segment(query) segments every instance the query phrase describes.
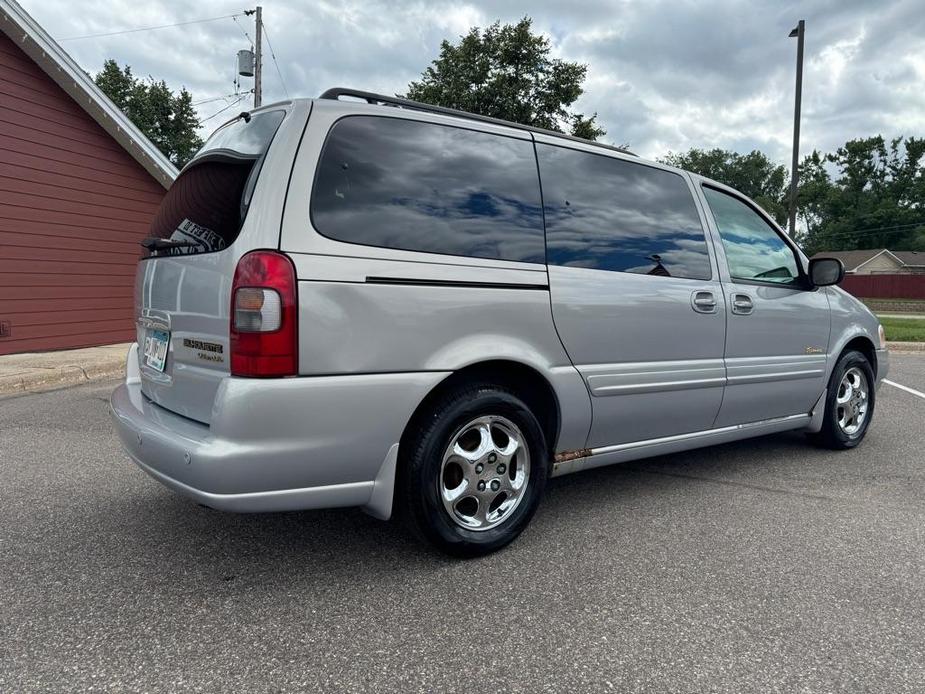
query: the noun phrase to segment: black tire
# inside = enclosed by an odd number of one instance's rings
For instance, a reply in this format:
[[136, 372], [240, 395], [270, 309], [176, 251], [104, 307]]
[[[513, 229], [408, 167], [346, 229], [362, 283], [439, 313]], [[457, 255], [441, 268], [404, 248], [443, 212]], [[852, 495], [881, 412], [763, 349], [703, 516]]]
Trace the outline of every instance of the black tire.
[[[550, 465], [546, 441], [537, 418], [525, 403], [511, 391], [498, 386], [484, 383], [467, 385], [448, 393], [437, 401], [425, 416], [415, 422], [402, 452], [396, 500], [396, 512], [416, 535], [443, 551], [456, 556], [471, 557], [491, 553], [505, 546], [517, 537], [529, 523], [540, 501], [548, 478]], [[513, 423], [519, 430], [529, 458], [529, 466], [524, 466], [528, 474], [515, 506], [493, 526], [486, 525], [485, 529], [473, 530], [461, 526], [444, 505], [440, 484], [444, 484], [444, 454], [466, 425], [481, 417], [499, 417]], [[517, 454], [511, 464], [512, 470], [517, 464]]]
[[[817, 444], [834, 450], [844, 450], [856, 447], [863, 439], [873, 417], [876, 397], [874, 372], [868, 358], [860, 351], [850, 350], [842, 354], [833, 370], [829, 380], [826, 396], [824, 420], [820, 431], [811, 437]], [[839, 406], [837, 402], [842, 381], [846, 373], [853, 369], [860, 371], [866, 380], [867, 394], [867, 411], [857, 431], [847, 433], [839, 424]]]

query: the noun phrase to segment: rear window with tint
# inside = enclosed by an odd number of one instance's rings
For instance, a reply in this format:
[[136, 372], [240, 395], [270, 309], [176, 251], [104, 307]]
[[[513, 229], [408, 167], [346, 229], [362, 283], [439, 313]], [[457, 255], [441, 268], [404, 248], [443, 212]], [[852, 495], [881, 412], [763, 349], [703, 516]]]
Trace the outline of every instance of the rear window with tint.
[[311, 199], [312, 224], [319, 233], [339, 241], [395, 249], [535, 263], [545, 262], [543, 221], [539, 182], [533, 148], [529, 141], [459, 128], [389, 117], [351, 116], [339, 120], [330, 131], [320, 160]]
[[186, 254], [219, 251], [231, 245], [236, 239], [241, 228], [265, 152], [284, 116], [285, 111], [273, 111], [253, 115], [248, 123], [241, 117], [217, 130], [180, 174], [166, 194], [151, 225], [150, 237], [188, 242], [192, 245], [169, 249], [169, 254]]
[[611, 157], [548, 145], [537, 145], [537, 151], [542, 179], [546, 216], [548, 263], [557, 265], [690, 279], [709, 279], [712, 273], [705, 235], [692, 194], [686, 181], [676, 173]]

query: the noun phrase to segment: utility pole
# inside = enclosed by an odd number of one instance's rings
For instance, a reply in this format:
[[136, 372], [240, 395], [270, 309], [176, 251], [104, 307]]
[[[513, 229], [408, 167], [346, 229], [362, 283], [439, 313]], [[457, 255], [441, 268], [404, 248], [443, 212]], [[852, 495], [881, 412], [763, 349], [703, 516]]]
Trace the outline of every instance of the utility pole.
[[795, 234], [796, 215], [797, 207], [800, 120], [802, 85], [802, 78], [804, 46], [805, 20], [799, 20], [797, 27], [790, 32], [789, 37], [798, 39], [797, 54], [794, 123], [791, 181], [789, 217], [789, 234], [792, 238]]
[[[254, 108], [260, 108], [262, 100], [262, 6], [256, 6], [255, 31], [255, 65], [254, 88]], [[801, 57], [802, 55], [802, 38], [801, 40]]]

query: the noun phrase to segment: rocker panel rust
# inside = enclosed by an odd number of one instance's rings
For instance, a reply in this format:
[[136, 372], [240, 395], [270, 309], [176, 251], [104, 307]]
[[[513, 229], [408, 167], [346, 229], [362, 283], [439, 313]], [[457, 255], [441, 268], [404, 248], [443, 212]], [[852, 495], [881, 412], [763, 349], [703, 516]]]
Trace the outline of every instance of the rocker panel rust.
[[571, 451], [564, 451], [555, 455], [554, 462], [556, 463], [560, 463], [590, 456], [592, 452], [590, 448], [584, 448]]

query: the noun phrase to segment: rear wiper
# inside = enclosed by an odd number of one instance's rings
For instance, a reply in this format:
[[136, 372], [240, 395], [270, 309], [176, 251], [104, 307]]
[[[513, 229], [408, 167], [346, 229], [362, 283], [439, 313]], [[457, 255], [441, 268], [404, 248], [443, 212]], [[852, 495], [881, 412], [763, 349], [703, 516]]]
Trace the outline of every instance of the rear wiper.
[[182, 240], [175, 240], [153, 237], [149, 237], [140, 242], [142, 246], [151, 252], [178, 248], [193, 247], [197, 247], [201, 245], [200, 243]]

